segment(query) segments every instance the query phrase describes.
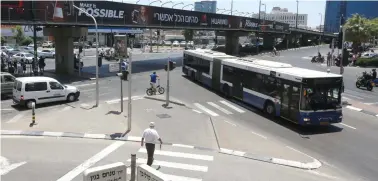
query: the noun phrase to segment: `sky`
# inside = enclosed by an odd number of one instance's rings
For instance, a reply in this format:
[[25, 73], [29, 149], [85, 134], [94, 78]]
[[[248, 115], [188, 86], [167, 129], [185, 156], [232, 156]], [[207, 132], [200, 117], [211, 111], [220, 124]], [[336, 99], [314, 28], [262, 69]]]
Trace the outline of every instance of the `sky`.
[[[324, 23], [324, 17], [326, 0], [299, 0], [298, 10], [300, 14], [308, 14], [308, 22], [307, 26], [314, 27], [319, 26], [321, 19]], [[233, 11], [237, 10], [240, 12], [258, 13], [259, 0], [233, 0]], [[287, 8], [289, 12], [296, 13], [296, 4], [297, 6], [296, 0], [262, 0], [262, 3], [265, 3], [267, 12], [270, 13], [273, 7]], [[217, 8], [222, 9], [230, 9], [232, 0], [217, 0]], [[193, 4], [198, 0], [170, 0], [177, 3], [183, 2], [185, 4]], [[154, 0], [141, 0], [137, 3], [147, 5]], [[122, 2], [132, 3], [136, 3], [138, 0], [124, 0]], [[162, 5], [158, 2], [156, 2], [151, 5], [158, 6]], [[171, 7], [172, 3], [169, 3], [164, 6], [167, 7]], [[178, 5], [175, 7], [181, 9], [183, 5]], [[170, 1], [168, 0], [162, 0], [163, 3]], [[262, 6], [262, 11], [264, 11], [264, 6]], [[113, 0], [116, 1], [121, 1], [123, 0]], [[190, 9], [190, 7], [187, 8]]]

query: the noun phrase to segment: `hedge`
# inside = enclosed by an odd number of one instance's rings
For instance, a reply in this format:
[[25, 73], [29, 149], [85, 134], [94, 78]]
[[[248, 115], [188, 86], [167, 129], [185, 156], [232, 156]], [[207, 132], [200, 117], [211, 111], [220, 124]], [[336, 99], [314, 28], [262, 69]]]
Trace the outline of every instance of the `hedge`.
[[375, 58], [359, 58], [356, 62], [356, 66], [365, 67], [378, 67], [378, 57], [373, 57]]

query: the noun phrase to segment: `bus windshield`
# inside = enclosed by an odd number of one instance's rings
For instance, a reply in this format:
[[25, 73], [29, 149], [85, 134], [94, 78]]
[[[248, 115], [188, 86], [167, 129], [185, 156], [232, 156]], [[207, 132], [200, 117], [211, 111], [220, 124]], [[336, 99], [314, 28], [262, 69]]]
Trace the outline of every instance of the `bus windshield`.
[[317, 86], [315, 87], [303, 86], [302, 94], [301, 109], [302, 110], [315, 110], [313, 111], [321, 110], [334, 109], [341, 108], [340, 101], [341, 103], [341, 92], [340, 87], [330, 86]]

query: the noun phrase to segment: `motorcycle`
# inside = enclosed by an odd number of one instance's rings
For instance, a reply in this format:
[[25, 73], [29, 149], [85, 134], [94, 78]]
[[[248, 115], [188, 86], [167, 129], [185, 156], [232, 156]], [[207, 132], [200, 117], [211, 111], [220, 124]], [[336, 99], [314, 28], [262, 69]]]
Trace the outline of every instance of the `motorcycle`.
[[356, 86], [358, 88], [362, 87], [366, 87], [368, 91], [372, 91], [374, 86], [375, 86], [375, 84], [372, 79], [372, 76], [370, 75], [365, 71], [366, 72], [363, 72], [362, 76], [357, 77]]
[[113, 50], [112, 52], [109, 48], [108, 51], [107, 49], [104, 56], [106, 60], [110, 61], [115, 59], [115, 54], [114, 56]]
[[314, 56], [311, 60], [312, 63], [324, 63], [325, 59], [324, 60], [324, 56], [322, 56], [319, 58], [318, 56]]

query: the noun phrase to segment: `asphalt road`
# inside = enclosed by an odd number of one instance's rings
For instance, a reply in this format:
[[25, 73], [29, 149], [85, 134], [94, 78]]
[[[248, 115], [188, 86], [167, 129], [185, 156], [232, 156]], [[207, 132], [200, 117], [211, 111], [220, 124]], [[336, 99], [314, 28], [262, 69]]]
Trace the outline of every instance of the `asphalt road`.
[[[82, 181], [83, 177], [82, 174], [85, 169], [100, 166], [117, 162], [122, 162], [129, 167], [131, 154], [137, 154], [137, 165], [144, 164], [146, 160], [145, 148], [141, 148], [139, 143], [131, 142], [79, 139], [64, 138], [38, 137], [6, 136], [1, 138], [2, 146], [1, 164], [2, 166], [1, 177], [3, 181], [26, 180], [51, 181], [52, 180], [65, 180]], [[161, 167], [160, 171], [171, 176], [172, 180], [179, 181], [198, 181], [241, 180], [290, 180], [297, 181], [308, 180], [312, 181], [325, 180], [330, 180], [329, 177], [321, 175], [317, 172], [303, 170], [286, 167], [217, 153], [215, 152], [170, 146], [163, 146], [161, 150], [155, 150], [155, 163], [160, 163]], [[130, 178], [130, 173], [128, 170], [128, 178]], [[158, 167], [154, 163], [153, 167]]]
[[[327, 128], [304, 129], [286, 122], [280, 119], [275, 120], [267, 119], [258, 111], [251, 107], [243, 105], [248, 111], [241, 113], [232, 110], [228, 107], [221, 104], [224, 98], [210, 91], [205, 88], [190, 81], [183, 77], [179, 68], [176, 68], [171, 74], [171, 96], [187, 102], [193, 107], [199, 104], [226, 118], [241, 127], [270, 140], [275, 140], [296, 149], [320, 160], [324, 164], [320, 171], [329, 175], [333, 175], [351, 180], [363, 179], [370, 180], [375, 180], [377, 176], [376, 168], [378, 165], [378, 147], [374, 146], [378, 143], [377, 137], [375, 133], [378, 128], [378, 123], [377, 119], [369, 115], [348, 109], [343, 109], [344, 117], [343, 123], [334, 125]], [[136, 67], [141, 67], [141, 71], [133, 76], [133, 81], [132, 92], [133, 96], [143, 95], [148, 85], [148, 76], [154, 68], [161, 77], [161, 84], [165, 85], [165, 72], [161, 70], [166, 61], [156, 61], [152, 66], [150, 61], [138, 61], [141, 63]], [[316, 54], [317, 48], [294, 51], [282, 52], [280, 57], [270, 58], [265, 56], [261, 56], [262, 58], [275, 60], [285, 62], [297, 63], [296, 66], [319, 70], [324, 70], [324, 66], [308, 63], [311, 61], [302, 58]], [[100, 80], [100, 104], [104, 104], [105, 101], [119, 98], [119, 79], [115, 77], [108, 77]], [[352, 95], [365, 99], [358, 99], [365, 102], [376, 101], [373, 97], [377, 97], [376, 91], [367, 92], [353, 88], [353, 83], [346, 83], [354, 80], [351, 75], [361, 71], [361, 69], [355, 68], [346, 68], [346, 72], [351, 72], [345, 78], [346, 92], [350, 91]], [[71, 83], [80, 86], [82, 93], [80, 100], [76, 104], [93, 104], [95, 91], [93, 81]], [[7, 109], [6, 111], [2, 110], [2, 122], [29, 115], [30, 111], [21, 111], [12, 107], [8, 100], [2, 102], [2, 109]], [[48, 111], [52, 108], [63, 108], [68, 106], [63, 104], [57, 104], [40, 107], [38, 111]], [[232, 114], [227, 114], [209, 105], [208, 102], [212, 102], [232, 112]], [[250, 143], [250, 139], [244, 135], [239, 135], [241, 141], [245, 141], [245, 147], [249, 147], [254, 146], [254, 143]], [[124, 84], [124, 95], [127, 95], [127, 85]], [[148, 71], [142, 68], [146, 66], [149, 67]]]

